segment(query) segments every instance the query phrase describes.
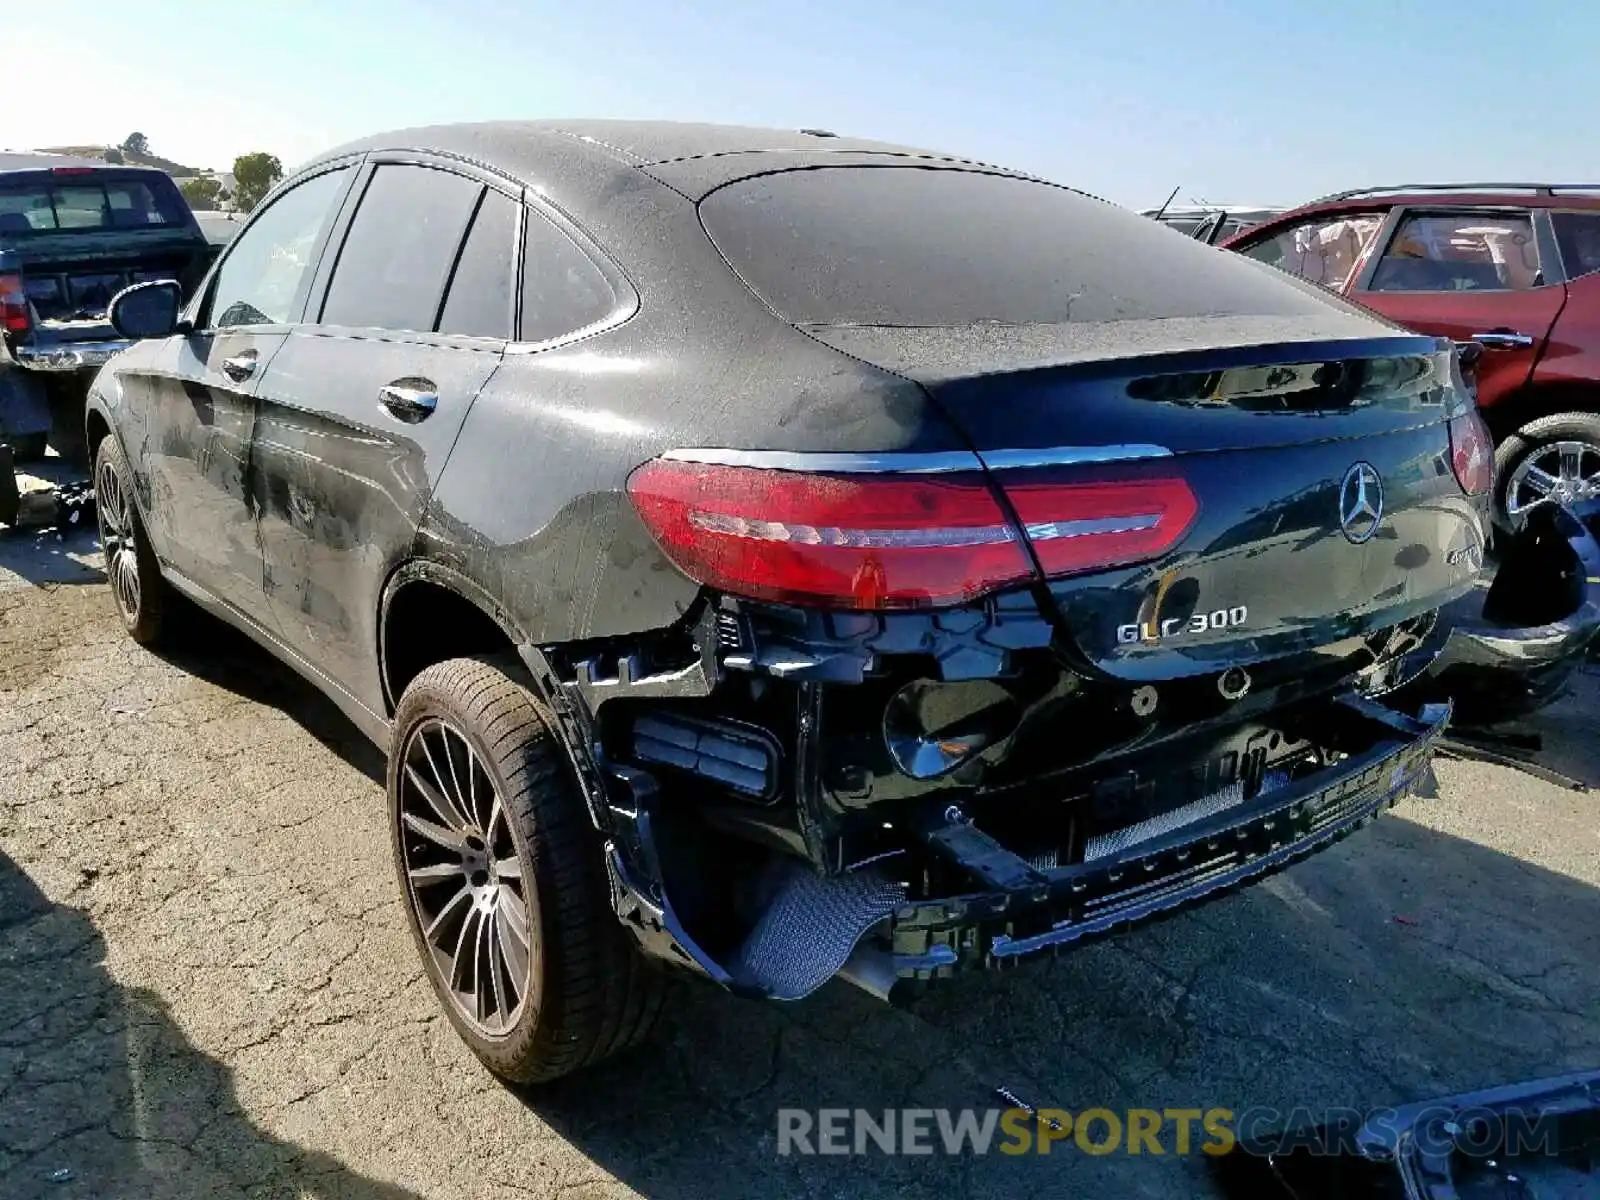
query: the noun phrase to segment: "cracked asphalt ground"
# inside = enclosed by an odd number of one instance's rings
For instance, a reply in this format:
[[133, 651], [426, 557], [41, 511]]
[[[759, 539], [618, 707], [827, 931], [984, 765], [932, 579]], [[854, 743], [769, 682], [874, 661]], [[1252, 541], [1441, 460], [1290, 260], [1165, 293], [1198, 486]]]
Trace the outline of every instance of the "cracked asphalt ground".
[[[763, 1006], [686, 986], [653, 1045], [627, 1059], [554, 1087], [517, 1094], [482, 1072], [438, 1013], [409, 941], [392, 877], [377, 753], [317, 694], [240, 637], [196, 617], [184, 647], [163, 659], [124, 638], [96, 570], [93, 541], [0, 535], [0, 1196], [592, 1197], [1208, 1195], [1205, 1163], [1172, 1155], [1090, 1157], [1068, 1146], [1042, 1158], [779, 1158], [774, 1151], [778, 1107], [990, 1107], [999, 1084], [1037, 1105], [1069, 1108], [1375, 1106], [1600, 1064], [1600, 829], [1594, 799], [1495, 766], [1443, 762], [1441, 798], [1415, 801], [1334, 849], [1257, 888], [1128, 936], [995, 976], [960, 979], [894, 1011], [839, 983], [792, 1007]], [[1600, 677], [1583, 677], [1577, 697], [1541, 719], [1550, 765], [1600, 786]]]

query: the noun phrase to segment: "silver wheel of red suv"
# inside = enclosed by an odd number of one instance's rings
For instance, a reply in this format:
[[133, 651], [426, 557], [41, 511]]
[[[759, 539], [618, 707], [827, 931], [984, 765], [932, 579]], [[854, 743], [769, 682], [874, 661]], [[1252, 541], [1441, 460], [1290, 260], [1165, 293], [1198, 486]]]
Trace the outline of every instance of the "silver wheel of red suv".
[[1573, 412], [1533, 420], [1503, 442], [1496, 454], [1500, 510], [1512, 528], [1519, 526], [1531, 510], [1546, 504], [1568, 504], [1600, 496], [1600, 414]]

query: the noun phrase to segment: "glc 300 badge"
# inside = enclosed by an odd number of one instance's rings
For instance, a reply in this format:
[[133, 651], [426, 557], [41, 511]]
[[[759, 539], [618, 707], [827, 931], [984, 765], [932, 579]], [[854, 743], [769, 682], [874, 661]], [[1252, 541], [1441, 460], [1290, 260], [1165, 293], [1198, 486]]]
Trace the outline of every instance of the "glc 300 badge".
[[1208, 613], [1197, 613], [1187, 618], [1174, 618], [1118, 625], [1117, 635], [1119, 644], [1162, 641], [1176, 637], [1229, 629], [1244, 625], [1248, 619], [1248, 607], [1241, 605]]

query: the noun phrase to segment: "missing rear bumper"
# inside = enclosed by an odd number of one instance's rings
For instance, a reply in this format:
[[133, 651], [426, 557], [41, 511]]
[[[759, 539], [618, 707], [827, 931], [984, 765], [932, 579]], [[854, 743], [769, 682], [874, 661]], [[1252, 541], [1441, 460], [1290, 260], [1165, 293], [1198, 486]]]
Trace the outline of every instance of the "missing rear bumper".
[[[739, 993], [778, 999], [799, 999], [836, 974], [885, 997], [900, 979], [944, 977], [964, 968], [994, 966], [1117, 930], [1231, 891], [1327, 847], [1362, 825], [1430, 778], [1432, 753], [1450, 717], [1445, 707], [1418, 721], [1361, 698], [1349, 697], [1319, 705], [1318, 719], [1339, 730], [1311, 768], [1233, 788], [1227, 795], [1168, 810], [1162, 818], [1131, 817], [1089, 855], [1085, 847], [1064, 859], [1006, 846], [939, 801], [925, 810], [922, 828], [902, 849], [831, 876], [779, 855], [765, 883], [763, 901], [736, 937], [697, 938], [674, 903], [670, 872], [663, 874], [653, 825], [654, 789], [639, 772], [631, 772], [632, 844], [613, 844], [609, 856], [618, 910], [648, 952], [692, 968]], [[1040, 814], [1060, 809], [1040, 796]]]
[[1448, 709], [1429, 722], [1410, 719], [1366, 701], [1348, 700], [1342, 703], [1377, 735], [1373, 747], [1318, 772], [1129, 845], [1123, 852], [1043, 872], [1037, 886], [1024, 890], [968, 894], [901, 907], [890, 921], [886, 947], [900, 977], [930, 978], [953, 973], [958, 967], [994, 965], [1117, 930], [1238, 888], [1331, 845], [1397, 802], [1430, 776], [1433, 751], [1448, 722]]

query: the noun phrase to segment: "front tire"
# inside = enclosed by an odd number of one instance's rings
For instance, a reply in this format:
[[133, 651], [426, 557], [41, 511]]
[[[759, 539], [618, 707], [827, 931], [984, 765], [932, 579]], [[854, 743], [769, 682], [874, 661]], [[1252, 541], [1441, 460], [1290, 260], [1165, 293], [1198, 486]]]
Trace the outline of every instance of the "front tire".
[[612, 912], [602, 848], [563, 748], [550, 731], [550, 714], [514, 675], [519, 669], [511, 661], [455, 659], [427, 668], [404, 690], [393, 725], [387, 779], [393, 850], [413, 937], [444, 1011], [470, 1049], [496, 1075], [519, 1084], [548, 1081], [596, 1063], [644, 1039], [661, 1009], [666, 982], [631, 942]]
[[107, 577], [117, 611], [129, 635], [142, 646], [153, 646], [162, 639], [169, 594], [132, 496], [131, 473], [114, 436], [103, 437], [95, 454], [94, 483], [97, 521]]

